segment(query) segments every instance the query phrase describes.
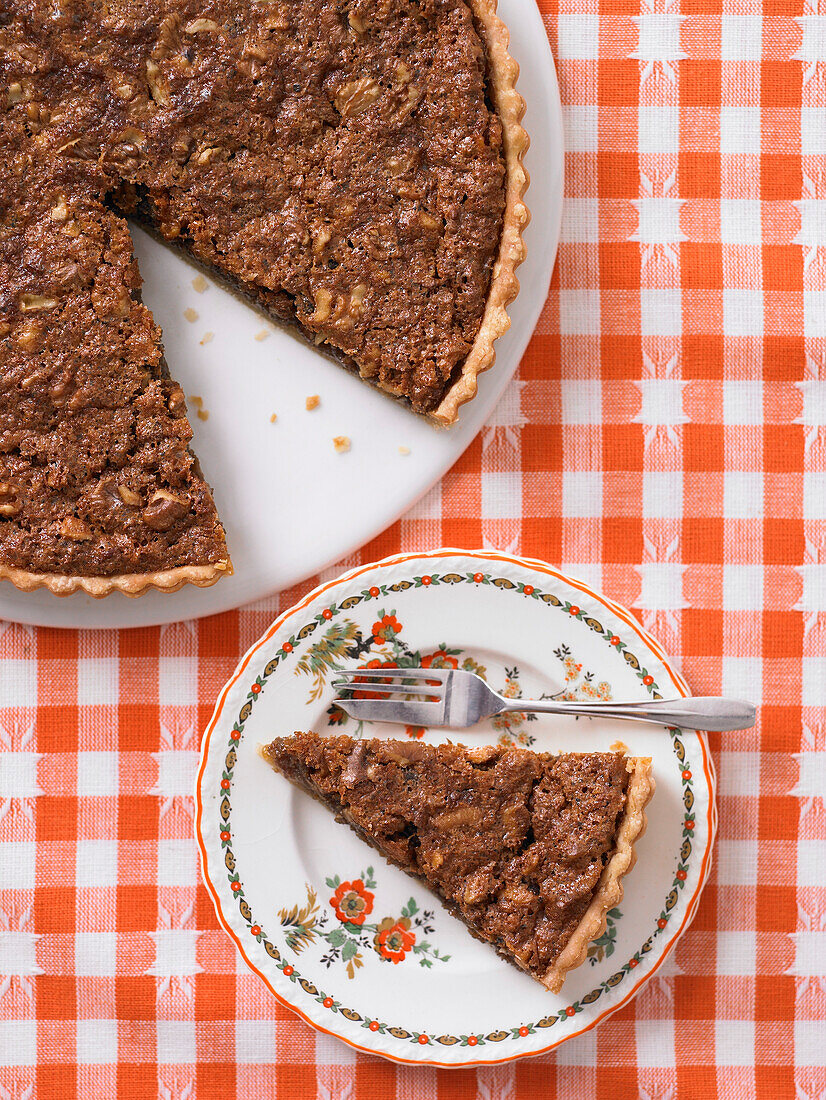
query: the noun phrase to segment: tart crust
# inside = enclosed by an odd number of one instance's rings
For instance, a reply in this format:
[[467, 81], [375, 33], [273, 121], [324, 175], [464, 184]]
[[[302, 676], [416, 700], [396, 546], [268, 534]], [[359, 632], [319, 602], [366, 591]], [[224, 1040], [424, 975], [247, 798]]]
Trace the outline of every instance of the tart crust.
[[438, 424], [447, 428], [457, 421], [459, 407], [476, 396], [478, 385], [478, 375], [492, 366], [495, 360], [494, 341], [509, 329], [511, 323], [506, 309], [518, 295], [519, 283], [515, 271], [527, 256], [523, 233], [530, 220], [530, 211], [523, 200], [530, 178], [521, 160], [529, 147], [529, 138], [521, 123], [525, 110], [525, 100], [515, 89], [520, 67], [508, 52], [510, 36], [508, 30], [497, 14], [497, 0], [469, 0], [469, 5], [480, 26], [486, 48], [490, 94], [502, 127], [505, 168], [505, 205], [499, 254], [494, 266], [485, 309], [477, 335], [457, 377], [445, 394], [437, 408], [427, 415]]
[[175, 592], [186, 584], [202, 587], [212, 586], [223, 576], [231, 575], [233, 571], [231, 562], [228, 558], [222, 561], [199, 565], [188, 565], [151, 573], [104, 576], [88, 576], [34, 573], [0, 563], [0, 579], [8, 580], [21, 591], [29, 592], [43, 587], [58, 597], [67, 597], [79, 590], [98, 600], [116, 591], [130, 598], [139, 597], [152, 588], [167, 593]]
[[614, 853], [604, 869], [597, 889], [587, 910], [558, 958], [542, 979], [542, 984], [553, 993], [559, 992], [569, 971], [579, 966], [586, 960], [589, 944], [605, 932], [608, 912], [622, 901], [624, 891], [622, 879], [632, 868], [636, 860], [635, 843], [645, 832], [647, 823], [645, 807], [654, 793], [655, 781], [651, 773], [651, 758], [628, 758], [627, 765], [630, 777], [626, 795], [626, 804], [616, 836], [616, 845]]

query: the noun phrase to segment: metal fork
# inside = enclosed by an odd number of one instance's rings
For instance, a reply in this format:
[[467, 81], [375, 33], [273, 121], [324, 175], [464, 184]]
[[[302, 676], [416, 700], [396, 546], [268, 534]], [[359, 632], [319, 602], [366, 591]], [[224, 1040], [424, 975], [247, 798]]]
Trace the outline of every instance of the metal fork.
[[469, 671], [437, 668], [367, 669], [341, 670], [332, 685], [339, 691], [334, 703], [355, 719], [425, 726], [465, 728], [493, 715], [508, 712], [530, 712], [633, 720], [667, 726], [714, 731], [745, 729], [755, 725], [755, 707], [747, 702], [716, 697], [691, 697], [627, 702], [508, 699], [494, 691], [477, 675]]

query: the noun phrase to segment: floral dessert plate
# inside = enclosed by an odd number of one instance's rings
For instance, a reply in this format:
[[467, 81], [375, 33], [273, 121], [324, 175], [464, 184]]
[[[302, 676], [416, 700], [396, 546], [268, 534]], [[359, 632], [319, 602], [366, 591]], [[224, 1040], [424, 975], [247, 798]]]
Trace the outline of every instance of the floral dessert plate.
[[204, 738], [197, 788], [197, 829], [203, 872], [220, 920], [248, 964], [278, 998], [313, 1026], [363, 1050], [404, 1062], [451, 1066], [501, 1062], [546, 1051], [589, 1029], [627, 1002], [662, 964], [693, 916], [709, 867], [716, 820], [712, 763], [704, 734], [622, 722], [516, 714], [494, 718], [450, 738], [474, 745], [501, 741], [551, 751], [624, 750], [652, 758], [657, 788], [622, 903], [610, 912], [606, 933], [591, 945], [587, 961], [569, 975], [560, 995], [553, 995], [473, 938], [422, 885], [388, 864], [324, 809], [273, 771], [258, 755], [259, 746], [294, 730], [442, 740], [449, 734], [435, 729], [357, 723], [334, 706], [331, 681], [340, 667], [420, 666], [470, 668], [510, 697], [562, 693], [565, 698], [639, 699], [686, 695], [689, 691], [660, 648], [623, 608], [547, 565], [494, 552], [439, 551], [395, 557], [362, 567], [316, 589], [278, 619], [245, 656], [222, 692]]

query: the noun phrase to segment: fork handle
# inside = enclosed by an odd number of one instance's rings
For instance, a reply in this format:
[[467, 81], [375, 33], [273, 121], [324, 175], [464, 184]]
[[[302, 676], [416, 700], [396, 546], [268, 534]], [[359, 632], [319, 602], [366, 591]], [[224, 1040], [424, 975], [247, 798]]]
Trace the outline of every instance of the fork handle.
[[591, 702], [548, 700], [508, 700], [501, 712], [524, 711], [553, 714], [623, 719], [669, 726], [719, 732], [750, 728], [755, 724], [756, 711], [753, 705], [745, 701], [713, 697], [685, 697], [675, 699], [638, 702]]

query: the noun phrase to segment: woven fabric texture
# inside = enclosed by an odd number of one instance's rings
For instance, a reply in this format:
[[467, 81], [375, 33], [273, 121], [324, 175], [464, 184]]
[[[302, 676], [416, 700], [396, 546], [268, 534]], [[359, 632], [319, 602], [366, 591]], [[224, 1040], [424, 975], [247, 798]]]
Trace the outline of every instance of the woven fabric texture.
[[[633, 1002], [599, 1028], [536, 1060], [479, 1070], [445, 1071], [392, 1066], [316, 1033], [273, 1001], [219, 928], [197, 866], [191, 793], [200, 738], [218, 692], [245, 648], [316, 579], [261, 604], [205, 621], [134, 631], [59, 631], [1, 624], [0, 656], [0, 1097], [15, 1100], [276, 1097], [292, 1100], [457, 1100], [743, 1098], [818, 1100], [826, 1089], [826, 721], [826, 15], [808, 0], [680, 0], [540, 0], [559, 71], [566, 135], [566, 204], [558, 262], [547, 304], [520, 370], [490, 422], [450, 473], [409, 514], [340, 568], [402, 550], [491, 546], [548, 560], [629, 606], [677, 661], [695, 693], [746, 696], [761, 705], [755, 730], [711, 738], [719, 779], [720, 826], [715, 865], [695, 921], [668, 963]], [[543, 180], [534, 179], [528, 201], [543, 202]]]

